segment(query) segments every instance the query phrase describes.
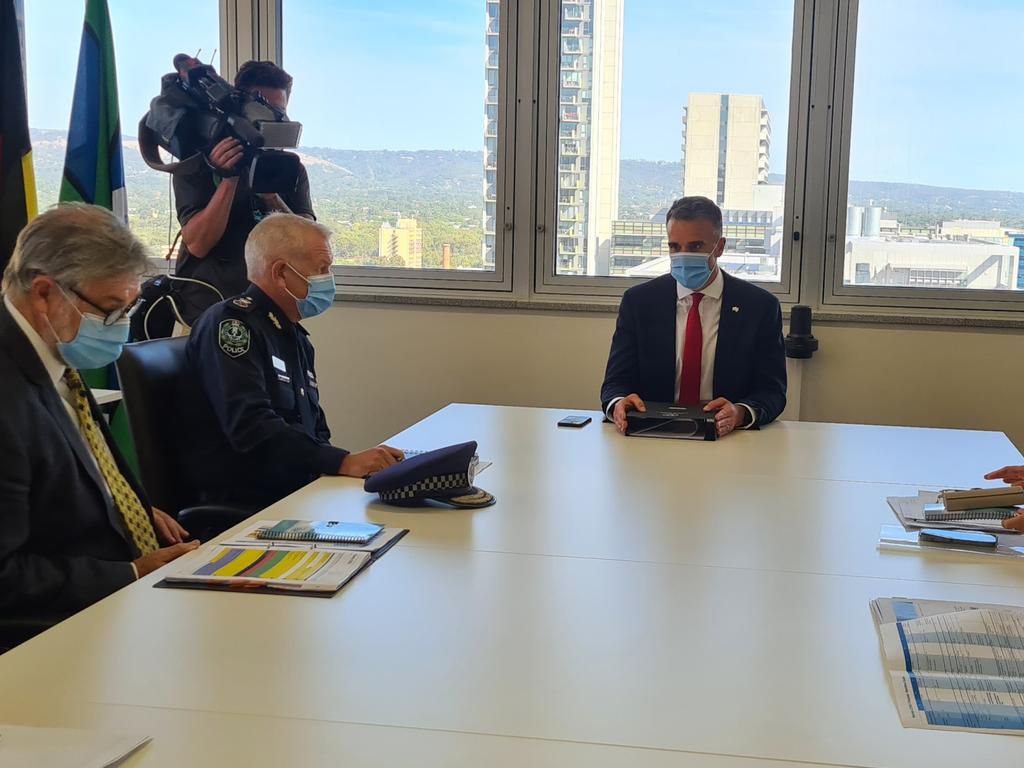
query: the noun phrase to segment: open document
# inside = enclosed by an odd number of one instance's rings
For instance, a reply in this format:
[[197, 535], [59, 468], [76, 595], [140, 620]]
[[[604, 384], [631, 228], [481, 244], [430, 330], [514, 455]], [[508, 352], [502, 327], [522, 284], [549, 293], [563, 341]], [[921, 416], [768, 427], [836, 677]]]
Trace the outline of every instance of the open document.
[[875, 600], [871, 604], [896, 705], [904, 726], [930, 729], [959, 730], [1024, 735], [1024, 607], [889, 598]]
[[338, 591], [371, 561], [371, 552], [359, 551], [296, 550], [270, 547], [233, 547], [206, 545], [176, 561], [167, 576], [155, 586], [248, 590], [262, 590], [272, 592], [326, 596]]

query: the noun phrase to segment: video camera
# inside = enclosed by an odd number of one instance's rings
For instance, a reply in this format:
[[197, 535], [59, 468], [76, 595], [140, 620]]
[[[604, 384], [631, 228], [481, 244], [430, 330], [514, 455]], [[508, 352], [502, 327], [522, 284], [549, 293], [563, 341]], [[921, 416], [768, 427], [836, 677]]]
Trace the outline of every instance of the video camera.
[[[151, 101], [150, 108], [140, 123], [139, 140], [143, 158], [150, 167], [171, 173], [184, 172], [183, 168], [193, 157], [206, 155], [221, 139], [235, 137], [244, 147], [243, 161], [237, 166], [236, 175], [246, 174], [251, 191], [259, 193], [286, 193], [295, 190], [301, 166], [297, 155], [282, 150], [298, 146], [302, 126], [259, 96], [236, 88], [216, 73], [213, 67], [185, 54], [178, 54], [174, 59], [175, 72], [162, 76], [160, 94]], [[154, 143], [182, 162], [170, 164], [163, 163]]]

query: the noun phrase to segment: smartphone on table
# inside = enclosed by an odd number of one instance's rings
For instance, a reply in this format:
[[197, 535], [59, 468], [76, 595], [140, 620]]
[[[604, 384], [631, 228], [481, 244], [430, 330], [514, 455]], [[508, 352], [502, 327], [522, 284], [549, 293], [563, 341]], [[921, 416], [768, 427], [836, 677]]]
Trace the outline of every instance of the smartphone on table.
[[946, 544], [993, 548], [997, 545], [998, 539], [996, 535], [984, 532], [963, 530], [926, 528], [919, 531], [919, 541]]
[[580, 428], [585, 426], [591, 422], [591, 416], [571, 415], [563, 418], [557, 423], [559, 427], [571, 427]]

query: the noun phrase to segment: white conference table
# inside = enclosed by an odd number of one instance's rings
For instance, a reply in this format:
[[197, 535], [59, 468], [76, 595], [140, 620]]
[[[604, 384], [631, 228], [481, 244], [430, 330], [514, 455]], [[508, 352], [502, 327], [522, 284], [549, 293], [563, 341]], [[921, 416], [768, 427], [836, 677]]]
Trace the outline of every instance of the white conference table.
[[804, 766], [1021, 766], [1024, 740], [1006, 736], [902, 729], [891, 697], [867, 603], [873, 598], [892, 595], [1024, 604], [1024, 564], [971, 556], [878, 553], [878, 528], [893, 519], [884, 499], [926, 486], [971, 485], [994, 466], [1024, 461], [1003, 434], [785, 422], [713, 443], [627, 439], [596, 421], [581, 430], [554, 427], [562, 411], [453, 404], [388, 441], [403, 448], [426, 448], [476, 438], [481, 458], [495, 461], [476, 481], [499, 498], [486, 510], [397, 510], [373, 501], [357, 480], [322, 478], [259, 516], [370, 520], [411, 529], [403, 541], [331, 600], [151, 588], [157, 572], [0, 658], [0, 722], [147, 732], [155, 741], [129, 761], [130, 766], [261, 764], [318, 759], [325, 764], [445, 766], [602, 765], [768, 768]]

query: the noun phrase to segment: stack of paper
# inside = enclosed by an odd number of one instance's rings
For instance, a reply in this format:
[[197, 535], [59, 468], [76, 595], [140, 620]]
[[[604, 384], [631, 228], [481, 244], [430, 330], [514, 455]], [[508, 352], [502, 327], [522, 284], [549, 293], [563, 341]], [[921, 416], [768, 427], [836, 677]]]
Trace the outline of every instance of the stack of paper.
[[996, 533], [1007, 533], [1000, 520], [985, 516], [985, 512], [981, 510], [977, 511], [978, 519], [963, 519], [948, 521], [928, 520], [925, 513], [926, 505], [938, 503], [938, 493], [931, 491], [920, 491], [916, 497], [889, 497], [887, 501], [901, 523], [908, 529], [926, 527], [930, 528], [965, 529], [988, 531]]
[[871, 606], [897, 708], [904, 726], [930, 729], [978, 731], [1024, 735], [1024, 608], [1016, 606], [976, 604], [894, 598], [872, 600]]
[[119, 764], [129, 755], [150, 741], [150, 737], [115, 735], [90, 731], [59, 728], [41, 728], [0, 724], [0, 766], [7, 768], [105, 768]]

